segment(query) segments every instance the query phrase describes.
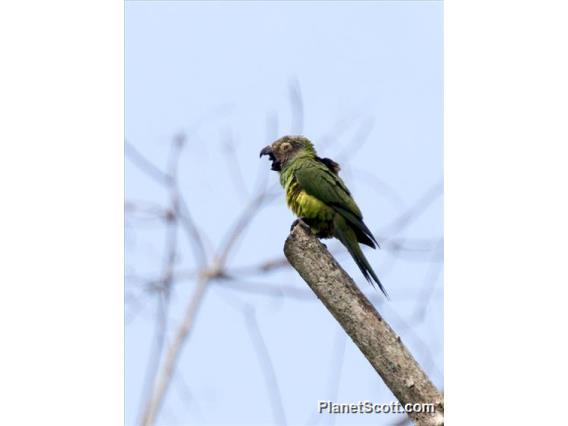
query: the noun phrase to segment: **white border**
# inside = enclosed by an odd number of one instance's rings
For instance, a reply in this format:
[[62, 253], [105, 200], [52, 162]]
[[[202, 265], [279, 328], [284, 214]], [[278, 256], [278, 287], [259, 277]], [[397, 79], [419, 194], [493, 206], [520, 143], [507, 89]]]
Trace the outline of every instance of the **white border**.
[[528, 2], [524, 1], [460, 2], [448, 1], [445, 5], [445, 210], [446, 259], [445, 292], [446, 425], [560, 424], [564, 417], [559, 408], [566, 404], [566, 319], [568, 190], [568, 71], [566, 43], [568, 32], [566, 3], [557, 1]]
[[[0, 71], [0, 181], [2, 186], [0, 327], [3, 344], [0, 361], [0, 424], [118, 425], [123, 423], [122, 197], [123, 193], [122, 139], [123, 132], [123, 4], [108, 0], [96, 2], [10, 2], [0, 12], [0, 39], [3, 65]], [[562, 2], [460, 2], [449, 0], [445, 7], [445, 43], [446, 291], [446, 424], [557, 424], [563, 417], [558, 408], [564, 406], [566, 375], [566, 256], [568, 207], [566, 203], [568, 91], [566, 3]]]
[[0, 94], [0, 175], [2, 204], [0, 225], [1, 267], [0, 323], [2, 340], [0, 355], [0, 425], [123, 425], [123, 33], [123, 3], [105, 0], [95, 2], [59, 1], [5, 2], [0, 10]]

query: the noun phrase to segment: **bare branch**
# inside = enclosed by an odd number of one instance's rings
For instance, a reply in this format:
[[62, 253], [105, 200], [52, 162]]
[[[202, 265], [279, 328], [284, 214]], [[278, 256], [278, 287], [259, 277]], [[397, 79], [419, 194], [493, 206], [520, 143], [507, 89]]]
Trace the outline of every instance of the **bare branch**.
[[252, 265], [231, 268], [231, 275], [236, 274], [240, 276], [246, 276], [269, 273], [270, 272], [281, 269], [286, 268], [290, 266], [288, 260], [283, 256], [277, 257], [268, 259]]
[[367, 117], [360, 122], [358, 127], [356, 131], [349, 144], [347, 144], [343, 151], [336, 155], [337, 161], [341, 163], [347, 163], [356, 152], [364, 145], [368, 138], [373, 128], [374, 124], [374, 119], [370, 117]]
[[402, 405], [409, 403], [434, 403], [435, 413], [413, 412], [408, 414], [418, 426], [443, 425], [443, 395], [438, 391], [401, 341], [399, 337], [378, 313], [349, 276], [339, 265], [327, 250], [311, 232], [302, 226], [295, 226], [285, 243], [284, 250], [286, 257], [355, 343]]
[[[246, 293], [288, 298], [296, 300], [316, 300], [308, 290], [275, 283], [245, 282], [233, 274], [241, 272], [253, 276], [263, 274], [288, 266], [288, 261], [284, 258], [270, 259], [250, 267], [227, 269], [228, 258], [236, 249], [240, 240], [259, 210], [280, 193], [274, 191], [275, 186], [268, 187], [266, 179], [260, 179], [255, 197], [250, 200], [230, 228], [216, 255], [209, 260], [203, 242], [202, 234], [194, 222], [186, 202], [178, 188], [178, 164], [185, 141], [185, 137], [181, 134], [173, 141], [168, 159], [168, 172], [164, 173], [126, 142], [127, 155], [142, 171], [167, 188], [169, 192], [171, 206], [161, 209], [147, 205], [137, 211], [137, 205], [127, 205], [127, 209], [150, 216], [154, 215], [168, 223], [173, 221], [176, 227], [181, 226], [190, 241], [197, 265], [193, 270], [187, 269], [177, 272], [171, 269], [169, 273], [154, 281], [154, 286], [162, 291], [168, 291], [173, 282], [181, 279], [196, 278], [196, 283], [193, 295], [187, 302], [184, 317], [174, 332], [174, 338], [162, 357], [161, 363], [154, 377], [152, 391], [144, 410], [141, 423], [149, 426], [155, 422], [169, 386], [172, 380], [180, 354], [193, 328], [196, 316], [209, 284], [215, 283], [218, 287]], [[431, 259], [435, 259], [429, 241], [415, 241], [396, 239], [391, 236], [384, 243], [384, 247], [398, 256], [403, 253], [410, 259], [421, 259], [425, 253]], [[290, 94], [292, 106], [292, 127], [299, 132], [303, 125], [303, 106], [299, 84], [295, 82], [296, 86], [290, 86]], [[409, 211], [387, 227], [387, 231], [396, 233], [409, 224], [438, 194], [434, 194], [430, 200], [420, 200], [422, 204]], [[373, 123], [361, 122], [355, 143], [363, 143]], [[279, 423], [286, 423], [281, 402], [274, 402], [282, 398], [272, 396], [274, 411]], [[273, 116], [268, 122], [268, 133], [276, 132], [278, 126], [277, 117]], [[276, 378], [272, 367], [272, 374], [264, 372], [268, 382], [275, 382]], [[266, 357], [268, 352], [265, 344], [263, 350], [259, 348], [259, 357]], [[252, 329], [251, 337], [258, 342], [258, 336]], [[161, 328], [165, 332], [165, 322]], [[257, 333], [258, 325], [254, 318]]]
[[374, 174], [363, 169], [359, 169], [350, 165], [344, 174], [353, 175], [355, 178], [359, 178], [362, 182], [367, 184], [369, 188], [376, 192], [380, 196], [387, 200], [399, 211], [403, 209], [405, 205], [404, 201], [394, 188], [386, 182], [374, 175]]
[[153, 393], [145, 408], [140, 425], [148, 426], [153, 424], [161, 406], [166, 392], [171, 382], [178, 359], [184, 344], [191, 330], [192, 330], [196, 315], [203, 299], [205, 292], [210, 281], [208, 276], [202, 276], [197, 282], [194, 292], [187, 305], [184, 317], [176, 332], [175, 338], [169, 347], [163, 361], [161, 371], [157, 376], [153, 388]]
[[155, 330], [155, 343], [148, 362], [145, 380], [145, 400], [151, 400], [153, 390], [152, 386], [159, 368], [164, 346], [166, 339], [167, 325], [169, 313], [170, 297], [171, 288], [173, 283], [174, 269], [177, 255], [178, 245], [178, 217], [176, 212], [179, 210], [178, 203], [179, 199], [176, 186], [179, 157], [185, 138], [181, 137], [176, 137], [172, 143], [169, 164], [169, 176], [171, 177], [170, 192], [170, 205], [169, 209], [171, 215], [166, 216], [165, 220], [168, 226], [168, 231], [166, 234], [166, 256], [164, 261], [163, 278], [160, 280], [163, 285], [159, 294]]
[[124, 206], [125, 212], [131, 215], [136, 215], [137, 219], [150, 220], [155, 220], [157, 219], [162, 220], [166, 219], [170, 214], [171, 216], [171, 211], [155, 203], [146, 202], [142, 201], [126, 201]]
[[290, 128], [290, 133], [295, 134], [301, 134], [303, 130], [304, 124], [304, 108], [302, 94], [299, 79], [295, 78], [290, 81], [289, 88], [289, 95], [290, 99], [291, 109], [292, 118]]
[[278, 116], [276, 112], [270, 112], [266, 118], [266, 132], [268, 144], [274, 140], [278, 137], [278, 133], [279, 123]]
[[164, 185], [171, 185], [172, 181], [172, 177], [161, 171], [158, 167], [148, 160], [131, 144], [125, 141], [125, 155], [143, 171], [158, 182]]
[[270, 282], [249, 282], [238, 279], [224, 278], [226, 279], [216, 281], [215, 284], [221, 288], [241, 292], [272, 297], [278, 297], [304, 301], [313, 301], [314, 297], [313, 294], [305, 289], [293, 287], [289, 285]]
[[358, 118], [358, 114], [352, 113], [347, 116], [333, 121], [333, 126], [330, 130], [323, 134], [318, 138], [318, 145], [322, 150], [328, 150], [339, 141], [341, 136], [347, 132], [356, 122]]
[[275, 423], [278, 425], [284, 425], [287, 423], [278, 382], [269, 352], [257, 322], [255, 311], [250, 305], [246, 305], [243, 311], [250, 336], [256, 349], [260, 364], [263, 371], [267, 386], [268, 394], [270, 397]]
[[220, 266], [224, 267], [229, 254], [255, 215], [259, 212], [262, 205], [273, 198], [274, 198], [275, 194], [265, 191], [252, 199], [236, 221], [227, 236], [218, 257], [218, 262]]
[[[443, 239], [406, 239], [394, 238], [385, 241], [381, 247], [386, 251], [390, 252], [394, 255], [399, 256], [409, 261], [413, 261], [440, 262], [443, 258], [443, 247], [440, 247], [439, 240], [443, 243]], [[281, 256], [268, 259], [252, 265], [234, 267], [227, 271], [228, 276], [238, 275], [240, 277], [244, 277], [265, 274], [290, 267], [289, 263], [285, 256]], [[347, 252], [345, 248], [343, 246], [329, 251], [334, 255], [342, 255]]]
[[230, 181], [234, 185], [236, 192], [240, 193], [244, 198], [248, 198], [247, 186], [237, 157], [234, 138], [230, 130], [227, 130], [226, 133], [222, 151], [228, 166], [228, 170], [231, 172]]
[[180, 194], [178, 201], [178, 208], [177, 212], [180, 224], [187, 235], [187, 237], [192, 247], [194, 255], [198, 267], [205, 267], [207, 260], [207, 255], [201, 234], [201, 232], [195, 223], [191, 215], [184, 198]]
[[388, 225], [383, 228], [379, 234], [382, 235], [390, 235], [391, 237], [384, 238], [385, 240], [390, 239], [407, 226], [421, 214], [425, 211], [428, 206], [443, 193], [443, 182], [439, 182], [428, 190], [414, 205], [414, 206], [398, 217]]
[[[416, 321], [423, 321], [431, 301], [435, 289], [435, 285], [443, 269], [441, 264], [432, 263], [425, 279], [424, 285], [420, 294], [417, 298], [418, 302], [412, 317]], [[438, 244], [441, 252], [443, 250], [443, 239], [440, 239]]]

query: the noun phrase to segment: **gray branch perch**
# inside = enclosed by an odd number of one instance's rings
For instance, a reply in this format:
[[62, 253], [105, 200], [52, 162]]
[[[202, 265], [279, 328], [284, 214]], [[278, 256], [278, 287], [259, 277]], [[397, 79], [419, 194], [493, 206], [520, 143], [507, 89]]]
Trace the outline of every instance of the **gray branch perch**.
[[415, 424], [421, 426], [434, 426], [443, 425], [444, 400], [442, 395], [432, 383], [417, 362], [403, 344], [400, 338], [383, 319], [356, 285], [348, 274], [342, 269], [322, 243], [304, 226], [295, 226], [284, 244], [284, 252], [290, 263], [298, 272], [355, 343], [402, 405], [419, 403], [434, 404], [434, 409], [429, 413], [407, 412]]

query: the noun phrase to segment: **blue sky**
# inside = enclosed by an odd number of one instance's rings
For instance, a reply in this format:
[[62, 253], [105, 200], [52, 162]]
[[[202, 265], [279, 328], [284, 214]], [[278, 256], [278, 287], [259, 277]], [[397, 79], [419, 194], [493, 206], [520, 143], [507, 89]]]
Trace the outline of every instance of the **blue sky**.
[[[282, 2], [276, 3], [126, 2], [126, 77], [126, 140], [157, 165], [165, 170], [169, 141], [180, 131], [188, 134], [188, 142], [180, 163], [180, 185], [192, 214], [215, 249], [260, 180], [273, 184], [278, 180], [265, 159], [258, 160], [258, 151], [268, 143], [267, 116], [277, 117], [276, 136], [291, 132], [290, 85], [300, 87], [304, 106], [304, 134], [313, 140], [321, 155], [345, 161], [343, 175], [372, 229], [380, 231], [442, 180], [442, 2]], [[274, 424], [264, 377], [240, 307], [253, 307], [277, 377], [288, 424], [392, 424], [395, 416], [315, 416], [316, 400], [389, 402], [394, 399], [371, 367], [317, 300], [300, 301], [245, 294], [216, 285], [210, 289], [179, 363], [179, 377], [170, 388], [158, 422], [165, 425], [234, 424]], [[441, 262], [405, 260], [386, 250], [366, 252], [393, 299], [379, 308], [438, 386], [443, 384], [443, 311]], [[126, 306], [126, 424], [136, 423], [154, 324], [155, 304], [153, 296], [127, 282], [126, 290], [141, 296], [142, 309]], [[259, 213], [228, 263], [232, 266], [248, 265], [279, 255], [293, 217], [280, 198]], [[162, 265], [164, 231], [158, 222], [127, 220], [126, 247], [126, 272], [156, 277]], [[443, 235], [441, 195], [396, 238], [439, 240]], [[125, 159], [126, 200], [166, 203], [163, 189]], [[193, 283], [188, 280], [175, 286], [169, 322], [175, 329]], [[257, 280], [300, 288], [305, 286], [293, 271], [286, 270]], [[235, 173], [225, 154], [228, 137], [232, 139], [243, 182], [235, 186]], [[350, 259], [342, 256], [339, 261], [368, 294], [373, 294]], [[194, 267], [188, 244], [181, 238], [180, 270]], [[345, 347], [336, 398], [330, 394], [335, 376], [330, 373]], [[429, 286], [434, 288], [421, 321], [414, 321]]]

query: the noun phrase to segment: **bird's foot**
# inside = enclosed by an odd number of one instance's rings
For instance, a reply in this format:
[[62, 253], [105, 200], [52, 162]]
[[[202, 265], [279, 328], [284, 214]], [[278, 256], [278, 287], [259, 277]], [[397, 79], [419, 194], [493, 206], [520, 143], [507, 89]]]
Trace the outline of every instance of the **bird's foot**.
[[295, 226], [299, 225], [305, 228], [306, 229], [311, 231], [311, 229], [309, 225], [306, 222], [307, 219], [304, 217], [299, 217], [292, 223], [290, 229], [290, 233], [294, 228]]

